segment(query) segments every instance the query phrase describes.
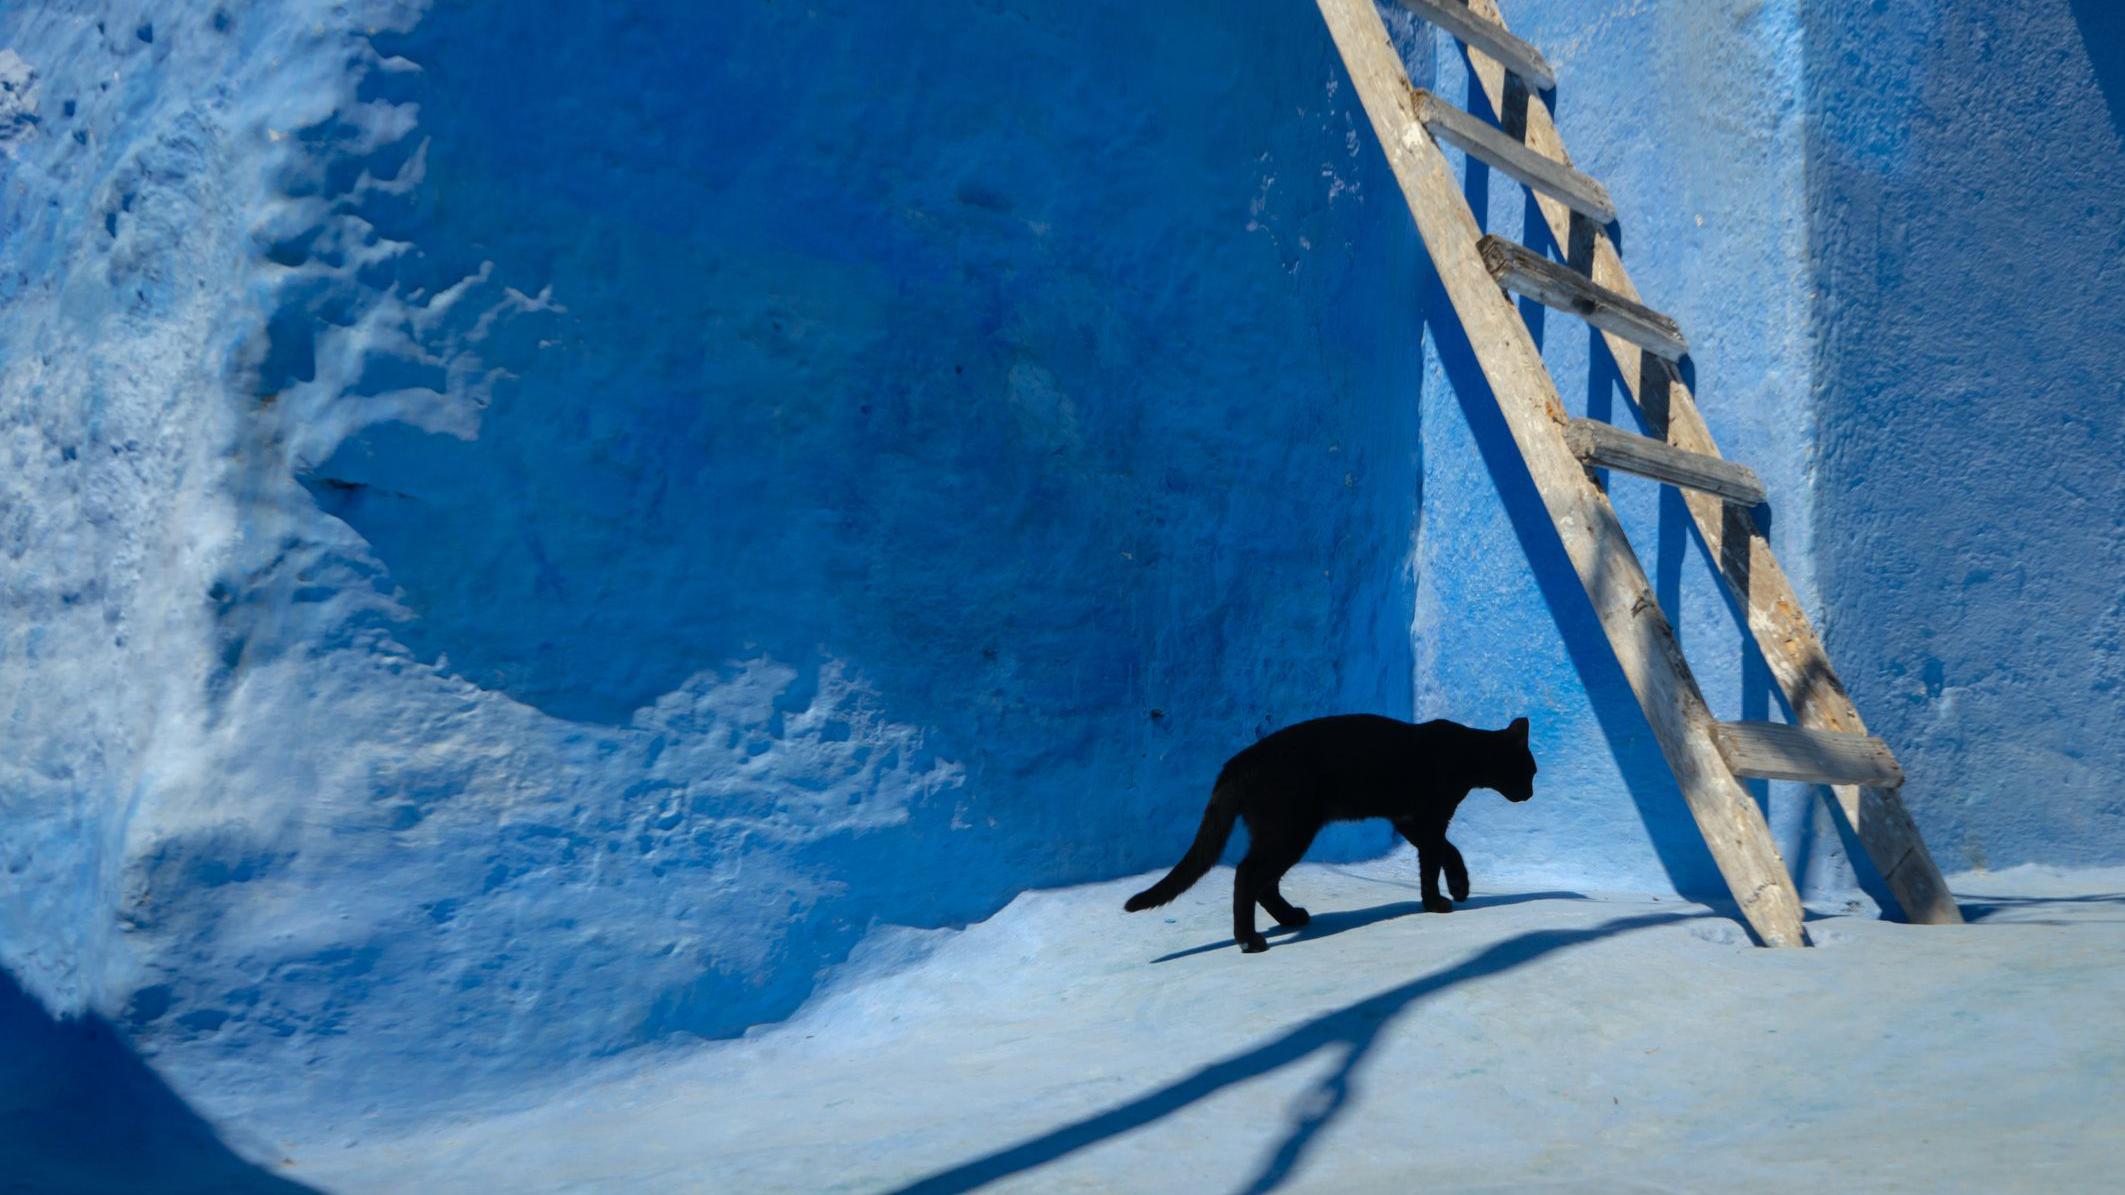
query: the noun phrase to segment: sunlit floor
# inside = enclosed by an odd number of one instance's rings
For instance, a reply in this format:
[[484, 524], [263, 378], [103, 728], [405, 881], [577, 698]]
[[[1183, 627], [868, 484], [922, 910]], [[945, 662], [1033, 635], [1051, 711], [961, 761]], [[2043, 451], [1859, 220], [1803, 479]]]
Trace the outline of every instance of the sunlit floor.
[[293, 1150], [287, 1174], [334, 1191], [1128, 1191], [2068, 1191], [2112, 1189], [2125, 1168], [2125, 872], [2015, 871], [1953, 878], [1972, 925], [1942, 929], [1834, 916], [1810, 921], [1819, 950], [1753, 949], [1727, 915], [1670, 898], [1550, 892], [1483, 894], [1451, 915], [1420, 914], [1408, 859], [1354, 868], [1303, 866], [1284, 885], [1315, 921], [1244, 957], [1227, 939], [1230, 871], [1220, 870], [1164, 911], [1123, 917], [1118, 908], [1135, 881], [1024, 896], [992, 920], [964, 931], [878, 935], [850, 972], [899, 970], [827, 993], [793, 1021], [743, 1040], [624, 1064], [603, 1082], [528, 1112], [406, 1139]]

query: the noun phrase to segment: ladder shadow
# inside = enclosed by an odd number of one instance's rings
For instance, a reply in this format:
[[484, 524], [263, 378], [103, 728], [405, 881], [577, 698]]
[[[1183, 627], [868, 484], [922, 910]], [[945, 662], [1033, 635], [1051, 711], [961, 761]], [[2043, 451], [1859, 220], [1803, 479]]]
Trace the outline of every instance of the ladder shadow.
[[[2027, 911], [2037, 911], [2056, 906], [2080, 907], [2102, 905], [2125, 907], [2125, 892], [2059, 897], [1983, 896], [1957, 902], [1966, 922], [1974, 923], [2001, 918], [2002, 914], [2015, 914]], [[2012, 916], [2001, 920], [2002, 924], [2078, 924], [2108, 919], [2074, 917], [2039, 921]]]
[[[1715, 552], [1676, 488], [1662, 487], [1658, 502], [1653, 582], [1656, 599], [1681, 643], [1686, 632], [1682, 621], [1684, 572], [1691, 552], [1716, 579], [1712, 587], [1728, 616], [1738, 653], [1739, 717], [1747, 721], [1775, 721], [1774, 712], [1796, 726], [1817, 696], [1843, 691], [1820, 661], [1809, 660], [1790, 700], [1778, 684], [1751, 627], [1744, 594], [1752, 592], [1749, 550]], [[1599, 330], [1589, 327], [1588, 416], [1613, 422], [1615, 396], [1621, 394], [1641, 433], [1657, 439], [1667, 438], [1673, 380], [1694, 395], [1697, 382], [1693, 360], [1687, 356], [1672, 365], [1643, 349], [1638, 364], [1639, 388], [1633, 393]], [[1809, 810], [1791, 839], [1779, 846], [1796, 885], [1804, 881], [1825, 838], [1835, 838], [1851, 868], [1853, 880], [1889, 919], [1906, 919], [1895, 896], [1873, 864], [1856, 828], [1848, 824], [1827, 786], [1807, 786]], [[1775, 510], [1768, 500], [1751, 509], [1725, 504], [1720, 534], [1723, 545], [1748, 545], [1759, 533], [1767, 542], [1773, 534]], [[1769, 823], [1772, 813], [1770, 780], [1737, 777]]]
[[[1797, 685], [1797, 708], [1779, 688], [1751, 627], [1743, 595], [1751, 592], [1749, 551], [1716, 552], [1690, 513], [1681, 490], [1662, 485], [1658, 497], [1652, 578], [1655, 596], [1680, 644], [1684, 641], [1684, 575], [1691, 552], [1716, 580], [1712, 585], [1730, 620], [1737, 658], [1739, 717], [1746, 721], [1772, 721], [1774, 708], [1795, 725], [1802, 721], [1800, 714], [1833, 679], [1812, 660]], [[1634, 394], [1600, 329], [1588, 327], [1588, 417], [1615, 423], [1615, 398], [1620, 393], [1641, 434], [1666, 440], [1672, 402], [1670, 382], [1678, 382], [1694, 396], [1697, 381], [1693, 360], [1687, 355], [1671, 365], [1648, 350], [1639, 350], [1637, 390]], [[1809, 804], [1818, 796], [1826, 809], [1803, 817], [1793, 838], [1779, 847], [1796, 885], [1807, 877], [1821, 840], [1827, 835], [1838, 838], [1852, 866], [1855, 881], [1886, 915], [1899, 908], [1885, 881], [1875, 872], [1857, 835], [1847, 826], [1827, 788], [1812, 785]], [[1756, 534], [1771, 539], [1775, 510], [1768, 500], [1751, 509], [1725, 504], [1720, 534], [1723, 545], [1748, 545]], [[1769, 823], [1772, 815], [1772, 782], [1758, 778], [1736, 777]], [[1592, 241], [1577, 243], [1582, 222], [1575, 222], [1573, 254], [1592, 263]]]
[[[1486, 468], [1496, 484], [1511, 527], [1593, 711], [1663, 871], [1677, 893], [1715, 898], [1726, 893], [1725, 885], [1657, 745], [1648, 748], [1649, 728], [1568, 557], [1440, 280], [1426, 262], [1422, 308], [1426, 329]], [[1472, 71], [1468, 76], [1465, 104], [1469, 111], [1524, 140], [1527, 103], [1535, 102], [1508, 79], [1505, 113], [1496, 112]], [[1490, 170], [1470, 154], [1465, 159], [1464, 195], [1480, 227], [1488, 226]], [[1522, 242], [1539, 252], [1559, 251], [1532, 198], [1524, 198]], [[1590, 265], [1595, 225], [1583, 217], [1573, 219], [1574, 251]], [[1546, 311], [1531, 299], [1519, 303], [1531, 336], [1541, 345]], [[1613, 225], [1604, 230], [1621, 252], [1620, 231]], [[1605, 349], [1589, 359], [1605, 360]]]
[[900, 1195], [937, 1195], [969, 1191], [1036, 1168], [1146, 1126], [1239, 1084], [1271, 1073], [1328, 1049], [1340, 1050], [1336, 1068], [1296, 1102], [1299, 1110], [1241, 1190], [1249, 1195], [1277, 1190], [1291, 1177], [1321, 1132], [1348, 1107], [1363, 1066], [1370, 1060], [1386, 1028], [1411, 1007], [1456, 985], [1493, 976], [1563, 950], [1641, 929], [1710, 915], [1678, 912], [1620, 917], [1585, 929], [1532, 931], [1498, 942], [1457, 963], [1301, 1023], [1255, 1047], [1227, 1057], [1135, 1099], [935, 1173], [897, 1189]]
[[[1752, 593], [1750, 543], [1759, 535], [1768, 543], [1774, 531], [1775, 508], [1767, 501], [1752, 508], [1724, 505], [1720, 537], [1728, 551], [1715, 552], [1677, 489], [1663, 487], [1658, 512], [1655, 594], [1680, 639], [1684, 564], [1693, 547], [1699, 561], [1719, 580], [1713, 586], [1737, 638], [1740, 716], [1743, 720], [1774, 721], [1774, 709], [1795, 726], [1806, 722], [1805, 712], [1819, 698], [1844, 697], [1842, 686], [1820, 660], [1807, 661], [1790, 697], [1778, 684], [1750, 625], [1746, 594]], [[1828, 786], [1805, 785], [1810, 811], [1782, 852], [1797, 884], [1805, 880], [1820, 842], [1834, 836], [1850, 866], [1854, 881], [1890, 920], [1909, 920], [1867, 851], [1859, 828], [1848, 823]], [[1590, 345], [1589, 388], [1600, 388], [1604, 408], [1621, 392], [1646, 435], [1666, 439], [1674, 381], [1694, 396], [1697, 384], [1693, 360], [1687, 356], [1670, 366], [1648, 351], [1641, 351], [1638, 392], [1633, 394], [1605, 344]], [[1738, 778], [1768, 821], [1771, 815], [1771, 782], [1756, 778]], [[1598, 330], [1588, 329], [1594, 341], [1602, 341]]]
[[1678, 894], [1710, 896], [1725, 893], [1723, 882], [1656, 745], [1652, 747], [1649, 729], [1575, 569], [1565, 551], [1468, 340], [1435, 273], [1426, 270], [1425, 327], [1484, 464], [1497, 487], [1506, 516], [1563, 645], [1667, 878]]
[[[1739, 713], [1743, 720], [1770, 720], [1774, 706], [1796, 725], [1819, 693], [1842, 688], [1819, 663], [1811, 661], [1790, 697], [1777, 682], [1749, 625], [1745, 594], [1750, 593], [1748, 550], [1716, 554], [1691, 516], [1679, 490], [1663, 486], [1658, 501], [1652, 576], [1655, 597], [1680, 644], [1684, 565], [1693, 543], [1706, 566], [1726, 583], [1715, 585], [1738, 633]], [[1641, 350], [1636, 392], [1628, 385], [1599, 328], [1587, 326], [1587, 417], [1614, 424], [1616, 393], [1621, 392], [1643, 435], [1666, 439], [1672, 377], [1694, 396], [1697, 382], [1693, 358], [1686, 354], [1673, 364]], [[1848, 861], [1855, 881], [1890, 919], [1909, 919], [1863, 845], [1863, 828], [1849, 824], [1827, 786], [1810, 786], [1809, 810], [1782, 851], [1796, 882], [1806, 879], [1818, 847], [1834, 836]], [[1621, 223], [1602, 226], [1576, 212], [1570, 217], [1569, 244], [1559, 244], [1531, 195], [1524, 198], [1521, 244], [1551, 255], [1579, 273], [1592, 275], [1598, 240], [1605, 237], [1620, 258], [1624, 254]], [[1465, 108], [1524, 142], [1528, 108], [1537, 101], [1515, 75], [1506, 74], [1501, 102], [1495, 108], [1470, 67]], [[1768, 540], [1773, 528], [1773, 509], [1767, 501], [1750, 510], [1727, 505], [1721, 536], [1726, 545], [1747, 545], [1756, 530]], [[2116, 120], [2119, 114], [2125, 56], [2090, 51]], [[1488, 224], [1488, 168], [1472, 156], [1467, 159], [1466, 197], [1480, 224]], [[1679, 891], [1689, 892], [1675, 866], [1710, 862], [1709, 852], [1655, 841], [1656, 852]], [[2125, 31], [2125, 17], [2093, 15], [2101, 5], [2075, 0], [2075, 16], [2090, 46], [2115, 44], [2116, 38], [2086, 37], [2100, 23]], [[1517, 303], [1532, 338], [1541, 346], [1547, 309], [1525, 296]], [[1771, 813], [1771, 782], [1744, 778], [1742, 784], [1768, 820]], [[1444, 291], [1434, 283], [1426, 311], [1439, 312]], [[1617, 740], [1601, 701], [1595, 702], [1613, 748]], [[1725, 890], [1715, 873], [1707, 892]], [[1547, 107], [1556, 109], [1556, 93], [1548, 92]], [[1503, 477], [1493, 462], [1492, 471], [1504, 492]], [[1459, 395], [1463, 383], [1448, 369]], [[1605, 489], [1607, 470], [1596, 472]], [[1437, 333], [1441, 321], [1427, 317]], [[1573, 646], [1575, 666], [1583, 654]]]
[[[1738, 635], [1739, 706], [1742, 720], [1770, 720], [1774, 704], [1793, 722], [1831, 678], [1812, 662], [1791, 703], [1778, 686], [1750, 628], [1742, 594], [1750, 592], [1748, 552], [1717, 556], [1691, 517], [1681, 492], [1664, 486], [1659, 495], [1651, 576], [1655, 597], [1680, 644], [1683, 576], [1692, 544], [1706, 567], [1727, 583], [1716, 587]], [[1688, 354], [1670, 364], [1648, 350], [1639, 350], [1637, 390], [1629, 385], [1600, 328], [1587, 324], [1586, 413], [1588, 418], [1615, 425], [1618, 393], [1641, 434], [1666, 440], [1672, 378], [1694, 395], [1697, 383], [1694, 361]], [[1888, 917], [1901, 919], [1901, 908], [1827, 789], [1814, 788], [1826, 809], [1801, 821], [1796, 838], [1781, 852], [1797, 882], [1807, 876], [1820, 840], [1828, 833], [1839, 840], [1858, 885]], [[1531, 196], [1524, 201], [1521, 244], [1555, 258], [1580, 274], [1592, 276], [1599, 240], [1605, 237], [1620, 258], [1623, 254], [1621, 224], [1598, 225], [1578, 212], [1571, 216], [1568, 244], [1560, 244]], [[1530, 95], [1514, 76], [1507, 76], [1502, 112], [1491, 109], [1486, 92], [1471, 77], [1467, 107], [1523, 141]], [[1769, 539], [1775, 511], [1767, 501], [1749, 510], [1727, 505], [1721, 539], [1727, 544], [1746, 544], [1756, 529]], [[1482, 163], [1470, 159], [1468, 199], [1481, 220], [1488, 186]], [[1542, 344], [1547, 308], [1524, 296], [1517, 304], [1534, 341]], [[1771, 814], [1771, 786], [1768, 780], [1744, 778], [1740, 782], [1768, 820]], [[1597, 482], [1606, 490], [1609, 470], [1596, 470]]]
[[[1767, 501], [1752, 508], [1724, 505], [1720, 536], [1725, 552], [1715, 552], [1676, 488], [1664, 487], [1659, 500], [1655, 594], [1680, 639], [1684, 563], [1693, 548], [1702, 565], [1720, 580], [1713, 586], [1737, 636], [1740, 718], [1773, 722], [1775, 710], [1790, 724], [1802, 725], [1816, 700], [1846, 699], [1842, 686], [1819, 658], [1807, 660], [1790, 696], [1778, 684], [1751, 627], [1746, 595], [1752, 593], [1750, 543], [1759, 535], [1768, 543], [1774, 531], [1775, 508]], [[1805, 880], [1817, 850], [1826, 838], [1835, 838], [1850, 866], [1853, 879], [1889, 920], [1909, 920], [1865, 846], [1861, 827], [1849, 824], [1828, 785], [1807, 785], [1809, 812], [1782, 851], [1797, 884]], [[1641, 351], [1638, 390], [1634, 395], [1597, 330], [1588, 329], [1593, 341], [1589, 357], [1590, 410], [1597, 392], [1606, 419], [1615, 394], [1621, 392], [1645, 435], [1664, 439], [1667, 434], [1673, 380], [1694, 396], [1697, 384], [1693, 360], [1687, 356], [1670, 366], [1648, 351]], [[1771, 783], [1765, 779], [1739, 778], [1768, 821], [1771, 814]]]

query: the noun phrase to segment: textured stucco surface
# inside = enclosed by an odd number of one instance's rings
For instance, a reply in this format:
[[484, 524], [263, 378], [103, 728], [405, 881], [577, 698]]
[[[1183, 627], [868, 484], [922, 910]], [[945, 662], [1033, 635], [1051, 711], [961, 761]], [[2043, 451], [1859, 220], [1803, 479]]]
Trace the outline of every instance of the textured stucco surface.
[[[954, 926], [992, 914], [1020, 892], [1165, 865], [1185, 844], [1218, 761], [1272, 727], [1335, 709], [1534, 723], [1543, 776], [1533, 805], [1471, 801], [1456, 834], [1485, 883], [1717, 893], [1716, 875], [1479, 380], [1311, 5], [1094, 3], [354, 4], [54, 0], [0, 11], [0, 715], [0, 992], [22, 1033], [84, 1011], [223, 1124], [400, 1120], [636, 1046], [737, 1033], [787, 1014], [875, 926]], [[1914, 811], [1948, 866], [2125, 859], [2119, 382], [2125, 29], [2102, 3], [1826, 5], [1519, 0], [1509, 16], [1560, 68], [1556, 113], [1579, 164], [1611, 188], [1638, 287], [1689, 333], [1696, 394], [1721, 445], [1765, 478], [1773, 539], [1867, 717], [1904, 758]], [[1779, 705], [1673, 495], [1618, 476], [1615, 499], [1719, 715], [1777, 718]], [[1861, 879], [1809, 789], [1757, 788], [1806, 891], [1840, 899]], [[1526, 308], [1571, 410], [1638, 426], [1583, 326]], [[1548, 248], [1518, 186], [1474, 169], [1465, 187], [1486, 226]], [[1459, 49], [1390, 13], [1418, 80], [1471, 97]], [[1380, 853], [1377, 825], [1328, 836], [1317, 859]]]
[[1832, 913], [1815, 919], [1816, 950], [1762, 951], [1721, 911], [1682, 899], [1566, 891], [1490, 892], [1450, 916], [1422, 915], [1406, 858], [1350, 866], [1300, 865], [1286, 886], [1317, 918], [1304, 932], [1276, 935], [1266, 956], [1241, 955], [1219, 930], [1227, 868], [1154, 918], [1132, 918], [1107, 935], [1082, 935], [1080, 923], [1133, 888], [1123, 882], [1025, 894], [990, 921], [959, 933], [899, 935], [892, 943], [920, 957], [893, 974], [823, 996], [789, 1023], [652, 1067], [623, 1061], [533, 1111], [399, 1138], [291, 1150], [294, 1172], [346, 1192], [626, 1191], [647, 1188], [724, 1192], [1396, 1192], [1601, 1191], [2077, 1192], [2109, 1190], [2125, 1153], [2108, 1097], [2125, 1067], [2120, 869], [1951, 876], [1974, 923], [1924, 928]]
[[[54, 1011], [97, 1010], [222, 1111], [289, 1107], [288, 1097], [403, 1114], [390, 1093], [451, 1093], [675, 1035], [728, 1035], [787, 1014], [873, 923], [945, 925], [988, 916], [1019, 890], [1146, 869], [1179, 854], [1221, 759], [1273, 727], [1329, 710], [1409, 711], [1407, 551], [1416, 493], [1414, 251], [1311, 12], [1274, 2], [1219, 18], [1137, 5], [766, 5], [287, 5], [10, 7], [4, 316], [7, 493], [6, 784], [0, 963]], [[1327, 857], [1378, 853], [1389, 834], [1379, 825], [1329, 836]]]
[[2125, 8], [2102, 0], [2038, 0], [2017, 4], [1898, 4], [1812, 13], [1809, 25], [1809, 190], [1819, 423], [1817, 537], [1830, 649], [1869, 724], [1896, 745], [1911, 780], [1905, 792], [1946, 867], [2113, 862], [2125, 855], [2125, 395], [2125, 30]]

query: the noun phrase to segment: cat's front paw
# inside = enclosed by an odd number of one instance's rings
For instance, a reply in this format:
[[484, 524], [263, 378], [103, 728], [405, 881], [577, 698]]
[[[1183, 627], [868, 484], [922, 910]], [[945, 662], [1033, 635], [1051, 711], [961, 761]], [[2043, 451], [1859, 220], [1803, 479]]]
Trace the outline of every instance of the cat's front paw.
[[1280, 925], [1294, 929], [1304, 927], [1310, 923], [1310, 914], [1306, 909], [1299, 907], [1293, 907], [1288, 910], [1288, 915], [1277, 919]]
[[1455, 902], [1466, 902], [1470, 896], [1469, 882], [1465, 878], [1458, 881], [1449, 881], [1448, 887], [1449, 893]]
[[1268, 944], [1265, 938], [1259, 934], [1256, 934], [1239, 942], [1243, 953], [1258, 953], [1268, 950]]
[[1429, 913], [1448, 913], [1454, 910], [1454, 903], [1445, 897], [1437, 894], [1431, 894], [1423, 897], [1423, 908]]

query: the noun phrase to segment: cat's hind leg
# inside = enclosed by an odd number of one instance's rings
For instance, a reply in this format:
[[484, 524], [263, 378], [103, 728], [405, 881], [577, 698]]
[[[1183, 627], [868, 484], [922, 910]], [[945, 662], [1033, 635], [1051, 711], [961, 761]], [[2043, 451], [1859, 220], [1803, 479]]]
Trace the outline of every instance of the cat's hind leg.
[[1260, 844], [1260, 859], [1263, 866], [1257, 886], [1257, 901], [1282, 927], [1301, 928], [1310, 922], [1310, 915], [1305, 909], [1293, 906], [1283, 896], [1280, 890], [1281, 879], [1303, 856], [1315, 835], [1311, 830], [1299, 829], [1285, 834], [1265, 833]]
[[1455, 902], [1466, 902], [1470, 895], [1470, 885], [1468, 873], [1463, 857], [1456, 847], [1441, 836], [1439, 843], [1441, 850], [1441, 862], [1448, 892]]
[[1293, 928], [1303, 927], [1310, 922], [1310, 915], [1306, 909], [1291, 905], [1280, 893], [1280, 878], [1267, 883], [1258, 898], [1260, 905], [1282, 926]]
[[1263, 870], [1262, 861], [1251, 849], [1235, 870], [1233, 902], [1233, 936], [1245, 954], [1267, 950], [1267, 940], [1255, 929], [1255, 906], [1260, 896], [1260, 887]]

